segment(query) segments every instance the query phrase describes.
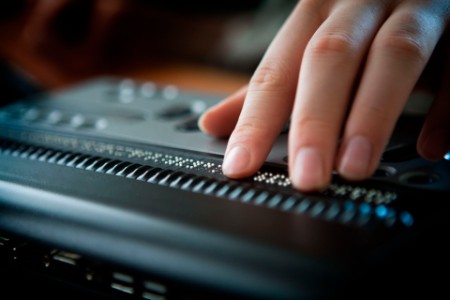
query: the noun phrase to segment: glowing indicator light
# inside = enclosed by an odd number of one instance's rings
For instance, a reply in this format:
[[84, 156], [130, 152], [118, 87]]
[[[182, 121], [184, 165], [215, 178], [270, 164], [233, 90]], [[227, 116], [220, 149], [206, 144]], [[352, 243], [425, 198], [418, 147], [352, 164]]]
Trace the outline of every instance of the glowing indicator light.
[[413, 225], [414, 221], [413, 216], [408, 212], [401, 212], [399, 216], [401, 221], [405, 226], [409, 227]]
[[378, 206], [375, 210], [376, 215], [380, 218], [385, 218], [387, 216], [388, 212], [387, 208], [383, 205], [379, 205], [381, 206]]

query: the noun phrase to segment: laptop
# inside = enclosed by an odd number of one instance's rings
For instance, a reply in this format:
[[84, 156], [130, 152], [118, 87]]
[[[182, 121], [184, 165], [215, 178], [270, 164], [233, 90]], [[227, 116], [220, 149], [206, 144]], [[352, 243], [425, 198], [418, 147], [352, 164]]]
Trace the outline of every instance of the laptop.
[[347, 182], [335, 175], [330, 186], [322, 192], [303, 193], [293, 189], [287, 174], [286, 144], [288, 128], [283, 130], [260, 171], [247, 179], [231, 180], [222, 175], [221, 167], [226, 141], [201, 134], [197, 126], [197, 119], [204, 110], [222, 99], [222, 95], [183, 90], [176, 86], [111, 77], [99, 77], [61, 90], [18, 101], [0, 108], [0, 251], [2, 299], [41, 295], [63, 299], [86, 297], [98, 299], [349, 299], [389, 297], [408, 297], [424, 291], [430, 296], [448, 293], [448, 248], [445, 241], [448, 234], [450, 195], [450, 155], [437, 162], [424, 161], [415, 152], [415, 141], [424, 115], [402, 114], [377, 171], [370, 179], [362, 182]]

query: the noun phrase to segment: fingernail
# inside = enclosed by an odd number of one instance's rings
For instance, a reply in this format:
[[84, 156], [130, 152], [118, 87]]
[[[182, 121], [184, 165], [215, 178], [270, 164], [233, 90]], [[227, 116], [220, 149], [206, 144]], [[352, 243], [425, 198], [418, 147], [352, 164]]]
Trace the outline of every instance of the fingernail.
[[207, 114], [207, 110], [206, 112], [203, 112], [199, 118], [197, 122], [197, 124], [200, 130], [204, 133], [208, 134], [208, 130], [207, 132], [204, 122], [205, 124], [205, 115]]
[[305, 147], [300, 149], [296, 156], [294, 164], [293, 177], [293, 182], [296, 187], [303, 190], [314, 190], [322, 188], [324, 183], [324, 164], [321, 156], [319, 152], [316, 148], [310, 147]]
[[367, 176], [369, 176], [368, 172], [370, 163], [372, 158], [372, 153], [373, 151], [371, 142], [366, 137], [362, 136], [354, 136], [348, 141], [338, 168], [339, 173], [345, 178], [352, 180], [356, 180], [363, 179]]
[[236, 176], [244, 173], [250, 161], [250, 154], [247, 149], [241, 146], [236, 146], [228, 152], [224, 159], [222, 168], [223, 172], [226, 176]]

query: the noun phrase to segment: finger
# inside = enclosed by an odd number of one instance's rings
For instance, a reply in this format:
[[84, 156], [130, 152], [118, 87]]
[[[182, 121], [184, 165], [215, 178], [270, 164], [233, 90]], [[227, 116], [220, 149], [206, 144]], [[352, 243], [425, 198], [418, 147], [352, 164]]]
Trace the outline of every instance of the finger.
[[317, 1], [301, 1], [281, 29], [271, 44], [251, 80], [242, 110], [235, 129], [230, 137], [225, 154], [223, 169], [225, 175], [234, 178], [246, 177], [257, 171], [261, 166], [268, 154], [272, 145], [284, 124], [289, 117], [295, 95], [295, 88], [298, 76], [303, 50], [308, 40], [320, 23], [320, 18], [317, 11], [313, 5], [317, 5]]
[[329, 183], [341, 126], [345, 116], [347, 104], [350, 100], [354, 82], [357, 76], [360, 65], [382, 19], [383, 6], [377, 1], [373, 1], [371, 5], [357, 1], [347, 1], [334, 8], [331, 15], [322, 25], [314, 35], [308, 45], [301, 68], [296, 101], [293, 111], [289, 139], [289, 167], [291, 180], [296, 188], [306, 191], [322, 189]]
[[[337, 168], [339, 173], [345, 178], [352, 180], [358, 180], [367, 178], [373, 173], [379, 162], [380, 157], [398, 118], [415, 84], [427, 62], [444, 29], [443, 17], [438, 15], [433, 8], [431, 2], [415, 1], [403, 1], [394, 11], [379, 31], [371, 47], [364, 73], [353, 104], [343, 135], [343, 142], [339, 152]], [[428, 7], [425, 3], [430, 3]]]
[[244, 86], [236, 92], [225, 99], [218, 104], [212, 107], [201, 116], [198, 123], [199, 127], [203, 132], [212, 136], [221, 137], [228, 137], [236, 126], [247, 92], [247, 86]]
[[436, 98], [431, 107], [425, 120], [424, 125], [418, 139], [418, 151], [421, 156], [429, 160], [437, 160], [442, 159], [447, 152], [450, 151], [450, 57], [447, 57], [447, 64], [444, 76], [441, 82], [441, 86]]

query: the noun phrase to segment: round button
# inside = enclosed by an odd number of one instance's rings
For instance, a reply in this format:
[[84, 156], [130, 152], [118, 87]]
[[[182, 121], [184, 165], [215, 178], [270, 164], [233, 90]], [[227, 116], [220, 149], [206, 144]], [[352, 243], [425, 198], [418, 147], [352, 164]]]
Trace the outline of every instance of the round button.
[[189, 132], [200, 131], [200, 129], [198, 126], [198, 118], [194, 118], [177, 125], [176, 128], [178, 131]]
[[156, 94], [158, 90], [158, 89], [156, 84], [152, 82], [146, 82], [142, 84], [140, 88], [140, 94], [145, 98], [153, 98]]
[[162, 97], [167, 100], [173, 100], [177, 98], [179, 94], [179, 92], [178, 88], [174, 85], [168, 85], [164, 87], [161, 92]]
[[439, 179], [440, 179], [438, 175], [433, 173], [428, 173], [420, 171], [416, 171], [418, 172], [409, 172], [404, 174], [400, 177], [400, 181], [407, 184], [416, 185], [426, 185], [433, 184], [439, 181]]

